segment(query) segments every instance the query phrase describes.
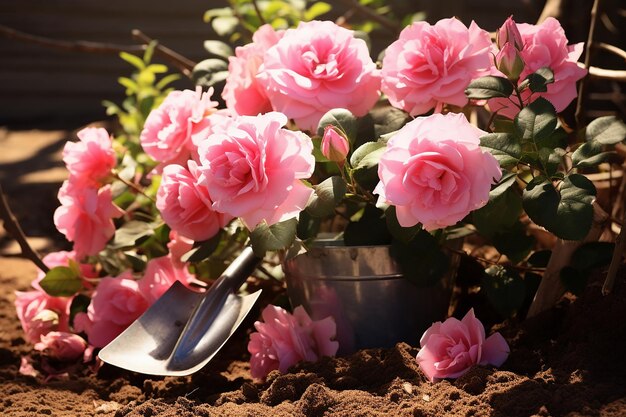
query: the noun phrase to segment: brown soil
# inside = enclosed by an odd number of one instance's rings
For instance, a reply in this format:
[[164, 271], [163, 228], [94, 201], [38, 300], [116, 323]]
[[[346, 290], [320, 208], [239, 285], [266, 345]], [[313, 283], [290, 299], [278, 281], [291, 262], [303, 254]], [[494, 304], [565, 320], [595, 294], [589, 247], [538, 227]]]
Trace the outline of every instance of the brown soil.
[[[392, 349], [360, 351], [350, 357], [325, 359], [318, 363], [300, 363], [283, 375], [273, 371], [265, 383], [255, 383], [250, 377], [246, 345], [252, 322], [248, 320], [211, 363], [198, 373], [188, 377], [156, 378], [127, 372], [105, 365], [95, 373], [79, 365], [68, 375], [48, 382], [18, 374], [21, 356], [32, 353], [32, 348], [23, 338], [13, 305], [14, 291], [27, 289], [37, 270], [29, 262], [13, 256], [4, 256], [0, 261], [0, 284], [3, 290], [0, 296], [0, 415], [13, 417], [48, 416], [108, 416], [125, 417], [174, 416], [179, 417], [206, 416], [511, 416], [626, 416], [626, 274], [622, 274], [612, 296], [601, 297], [599, 283], [593, 282], [579, 299], [566, 298], [553, 310], [531, 321], [500, 326], [499, 330], [510, 343], [512, 354], [501, 368], [477, 367], [456, 381], [428, 383], [415, 362], [417, 347], [401, 343]], [[47, 204], [33, 204], [33, 192], [26, 192], [27, 188], [13, 187], [11, 201], [35, 209], [48, 210]], [[29, 216], [40, 219], [51, 214], [30, 212]], [[43, 249], [52, 250], [55, 244], [49, 242]], [[12, 251], [6, 246], [1, 249], [5, 255]]]

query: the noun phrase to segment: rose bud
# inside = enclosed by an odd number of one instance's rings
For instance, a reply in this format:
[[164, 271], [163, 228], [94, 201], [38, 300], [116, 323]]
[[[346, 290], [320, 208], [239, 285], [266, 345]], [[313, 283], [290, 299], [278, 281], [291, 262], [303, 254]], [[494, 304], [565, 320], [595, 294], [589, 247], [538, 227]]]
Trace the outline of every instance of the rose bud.
[[349, 143], [346, 137], [331, 125], [327, 125], [324, 131], [321, 144], [321, 151], [325, 158], [338, 163], [345, 161], [347, 155], [349, 151]]
[[524, 69], [525, 64], [519, 52], [512, 43], [508, 42], [503, 47], [496, 56], [496, 68], [510, 79], [515, 81], [519, 79], [520, 75]]
[[499, 49], [503, 49], [506, 43], [512, 43], [514, 47], [518, 50], [523, 50], [523, 43], [521, 35], [511, 15], [500, 28], [496, 32], [496, 43]]

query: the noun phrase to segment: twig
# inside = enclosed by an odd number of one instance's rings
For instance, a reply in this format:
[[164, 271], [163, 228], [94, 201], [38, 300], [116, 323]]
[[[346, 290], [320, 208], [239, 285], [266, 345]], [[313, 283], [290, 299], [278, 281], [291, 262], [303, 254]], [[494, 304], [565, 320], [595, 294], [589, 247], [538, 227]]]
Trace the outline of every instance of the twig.
[[568, 265], [574, 252], [584, 243], [597, 241], [602, 233], [605, 223], [609, 216], [595, 201], [593, 205], [594, 212], [592, 226], [586, 237], [581, 241], [566, 241], [559, 239], [556, 243], [534, 299], [529, 309], [527, 316], [529, 318], [534, 316], [552, 307], [566, 291], [560, 279], [560, 273], [563, 267]]
[[22, 255], [33, 262], [39, 269], [45, 273], [49, 272], [49, 269], [43, 262], [36, 251], [31, 247], [19, 223], [9, 207], [7, 199], [1, 184], [0, 185], [0, 219], [2, 219], [5, 230], [17, 241], [21, 249]]
[[252, 0], [252, 3], [257, 16], [259, 18], [261, 25], [267, 24], [263, 16], [256, 0]]
[[138, 186], [136, 184], [121, 177], [118, 172], [113, 172], [115, 178], [120, 181], [128, 187], [147, 198], [154, 203], [156, 203], [156, 200], [152, 197], [145, 193], [145, 191]]
[[625, 60], [626, 60], [626, 51], [623, 50], [613, 45], [601, 42], [593, 42], [592, 47], [595, 48], [604, 50], [613, 54]]
[[350, 7], [358, 13], [378, 23], [395, 34], [399, 34], [401, 29], [395, 22], [380, 15], [375, 11], [367, 7], [362, 5], [356, 0], [341, 0], [346, 6]]
[[[151, 39], [144, 35], [138, 30], [133, 30], [133, 36], [135, 36], [135, 31], [141, 36], [148, 40], [144, 45], [126, 45], [86, 41], [71, 41], [59, 40], [27, 33], [2, 25], [0, 25], [0, 36], [7, 38], [31, 43], [50, 48], [71, 51], [91, 53], [100, 53], [119, 54], [120, 52], [141, 53], [147, 49], [147, 45]], [[182, 72], [186, 75], [190, 75], [190, 71], [195, 65], [195, 63], [172, 50], [158, 43], [154, 51], [172, 63]]]
[[[594, 0], [594, 2], [591, 11], [590, 20], [591, 18], [586, 46], [586, 50], [584, 64], [585, 69], [589, 71], [591, 60], [592, 47], [596, 23], [597, 22], [598, 12], [600, 4], [600, 0]], [[580, 129], [584, 121], [584, 109], [583, 111], [587, 86], [587, 77], [584, 77], [581, 81], [578, 92], [578, 98], [575, 115], [577, 125]]]
[[625, 82], [626, 80], [626, 70], [614, 70], [606, 69], [592, 66], [588, 68], [589, 73], [589, 77], [599, 79], [609, 79], [609, 80]]
[[[187, 76], [191, 76], [191, 70], [195, 67], [196, 63], [167, 47], [159, 43], [156, 46], [155, 51], [160, 55], [167, 59], [175, 65], [176, 65], [181, 72]], [[147, 44], [153, 41], [153, 40], [138, 29], [133, 29], [131, 33], [133, 37]]]

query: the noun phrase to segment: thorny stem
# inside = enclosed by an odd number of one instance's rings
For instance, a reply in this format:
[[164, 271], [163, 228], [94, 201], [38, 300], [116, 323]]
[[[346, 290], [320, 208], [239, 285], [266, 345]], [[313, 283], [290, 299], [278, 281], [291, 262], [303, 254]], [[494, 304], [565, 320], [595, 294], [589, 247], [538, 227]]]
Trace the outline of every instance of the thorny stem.
[[[584, 64], [585, 69], [588, 71], [590, 67], [591, 57], [591, 49], [593, 42], [594, 35], [600, 4], [600, 0], [594, 0], [590, 16], [590, 26], [587, 40], [585, 48], [586, 50]], [[585, 100], [587, 85], [587, 77], [583, 77], [580, 84], [578, 92], [578, 98], [575, 115], [577, 126], [580, 127], [584, 121], [584, 109], [583, 109]]]
[[17, 241], [21, 249], [23, 255], [34, 263], [39, 269], [45, 273], [49, 272], [49, 268], [43, 262], [36, 251], [31, 247], [17, 219], [10, 209], [2, 186], [0, 184], [0, 219], [2, 219], [5, 230]]

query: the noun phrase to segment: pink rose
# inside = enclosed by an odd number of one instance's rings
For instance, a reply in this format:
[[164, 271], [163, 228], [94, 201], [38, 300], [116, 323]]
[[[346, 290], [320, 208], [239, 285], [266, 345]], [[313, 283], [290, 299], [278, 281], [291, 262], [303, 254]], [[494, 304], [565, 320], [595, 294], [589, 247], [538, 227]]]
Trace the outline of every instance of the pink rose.
[[300, 361], [314, 362], [324, 356], [334, 356], [339, 346], [337, 341], [333, 341], [336, 334], [336, 326], [332, 317], [328, 317], [322, 320], [312, 321], [302, 306], [296, 307], [293, 316], [280, 307], [269, 305], [262, 312], [263, 322], [257, 321], [254, 325], [257, 331], [251, 334], [248, 349], [251, 355], [250, 365], [253, 378], [261, 379], [266, 377], [269, 372], [276, 369], [284, 373], [291, 366]]
[[188, 158], [193, 146], [192, 136], [203, 130], [208, 122], [205, 117], [214, 112], [218, 103], [210, 100], [214, 90], [211, 88], [203, 94], [199, 87], [196, 91], [188, 90], [170, 92], [163, 102], [149, 114], [140, 136], [141, 145], [145, 152], [155, 160], [161, 162], [182, 162]]
[[235, 56], [229, 57], [229, 74], [222, 95], [228, 108], [240, 115], [248, 115], [252, 116], [271, 111], [272, 107], [263, 86], [256, 78], [259, 68], [263, 62], [264, 53], [272, 46], [277, 43], [285, 31], [275, 31], [270, 24], [264, 24], [253, 34], [253, 42], [244, 46], [235, 48]]
[[485, 365], [489, 364], [498, 367], [504, 363], [510, 351], [508, 344], [498, 332], [485, 339], [485, 328], [475, 316], [472, 308], [461, 321], [454, 318], [449, 318], [442, 323], [437, 321], [424, 333], [420, 341], [421, 348], [416, 358], [420, 368], [432, 383], [435, 379], [452, 378], [457, 378], [462, 375], [475, 365]]
[[63, 160], [70, 174], [71, 181], [80, 182], [93, 186], [97, 186], [110, 175], [116, 163], [116, 156], [113, 150], [111, 138], [106, 130], [102, 128], [87, 127], [79, 131], [77, 135], [80, 140], [79, 142], [66, 142], [63, 152]]
[[71, 182], [65, 181], [58, 194], [61, 206], [57, 208], [54, 214], [54, 223], [58, 230], [65, 235], [68, 240], [74, 242], [74, 249], [78, 258], [88, 255], [95, 255], [104, 248], [107, 242], [115, 233], [115, 228], [112, 219], [122, 216], [123, 212], [120, 208], [113, 204], [110, 185], [99, 189], [79, 186]]
[[299, 128], [307, 130], [315, 130], [320, 119], [328, 111], [335, 108], [344, 108], [350, 110], [355, 116], [363, 116], [371, 109], [379, 98], [380, 76], [375, 64], [370, 57], [368, 49], [364, 41], [353, 36], [353, 32], [328, 21], [313, 21], [299, 24], [298, 28], [287, 30], [282, 38], [265, 53], [258, 77], [265, 86], [267, 94], [274, 109], [284, 113], [289, 119], [294, 119]]
[[284, 114], [274, 112], [254, 117], [241, 115], [224, 133], [213, 134], [200, 144], [199, 151], [201, 165], [199, 169], [202, 174], [201, 180], [207, 188], [214, 210], [235, 217], [239, 217], [251, 231], [262, 221], [266, 221], [269, 225], [295, 217], [305, 208], [312, 190], [299, 180], [311, 177], [315, 162], [312, 152], [313, 148], [311, 139], [303, 133], [282, 129], [288, 121]]
[[491, 65], [491, 42], [489, 34], [472, 22], [468, 28], [456, 18], [439, 20], [433, 27], [428, 22], [416, 22], [401, 31], [400, 37], [387, 48], [382, 67], [382, 90], [393, 106], [405, 110], [413, 116], [423, 114], [433, 109], [439, 111], [444, 103], [463, 107], [468, 101], [464, 91], [472, 80], [488, 73]]
[[169, 252], [169, 256], [174, 266], [179, 268], [186, 264], [181, 260], [183, 255], [190, 251], [193, 247], [194, 241], [179, 234], [176, 231], [172, 230], [169, 235], [170, 240], [167, 245]]
[[394, 205], [399, 223], [405, 228], [421, 223], [427, 231], [452, 225], [464, 218], [470, 212], [486, 204], [488, 200], [491, 185], [501, 178], [501, 171], [498, 163], [490, 153], [482, 151], [479, 145], [479, 138], [486, 133], [470, 124], [463, 114], [436, 114], [426, 117], [419, 117], [405, 125], [390, 139], [379, 163], [378, 174], [380, 181], [373, 192], [379, 195], [379, 202]]
[[321, 151], [325, 158], [338, 163], [345, 161], [347, 155], [349, 151], [349, 143], [346, 137], [340, 133], [332, 126], [329, 125], [325, 128], [321, 143]]
[[165, 256], [151, 259], [147, 264], [143, 278], [138, 281], [138, 288], [142, 295], [147, 299], [150, 304], [154, 303], [157, 299], [163, 295], [175, 281], [179, 281], [183, 284], [189, 287], [192, 282], [196, 282], [195, 276], [188, 271], [185, 264], [178, 266], [174, 264], [169, 256]]
[[86, 341], [81, 337], [73, 333], [61, 332], [52, 332], [41, 336], [41, 340], [34, 345], [34, 349], [40, 351], [45, 351], [52, 357], [61, 360], [72, 361], [82, 356], [87, 346]]
[[189, 171], [178, 164], [167, 165], [163, 170], [161, 182], [157, 194], [156, 206], [159, 210], [164, 221], [181, 235], [197, 241], [206, 240], [216, 235], [232, 218], [216, 211], [212, 207], [212, 202], [206, 188], [200, 185], [199, 177], [200, 173], [194, 161], [188, 161]]
[[66, 297], [53, 297], [41, 290], [24, 292], [18, 291], [14, 292], [16, 297], [15, 302], [16, 311], [27, 340], [34, 343], [40, 340], [40, 336], [44, 335], [52, 331], [69, 331], [69, 317], [72, 298]]
[[[586, 75], [586, 71], [576, 64], [583, 51], [583, 43], [569, 45], [563, 29], [558, 21], [550, 17], [539, 25], [523, 24], [517, 24], [524, 45], [520, 53], [525, 66], [520, 75], [520, 83], [530, 74], [544, 67], [548, 67], [554, 72], [554, 83], [548, 84], [546, 93], [531, 93], [528, 88], [521, 93], [525, 105], [539, 97], [543, 97], [553, 104], [557, 112], [563, 111], [577, 95], [576, 82]], [[514, 104], [518, 101], [512, 97], [508, 99], [500, 98], [488, 100], [489, 106], [491, 110], [512, 119], [521, 110]], [[496, 75], [503, 75], [494, 68], [492, 72]]]
[[88, 335], [89, 343], [96, 347], [103, 347], [120, 334], [148, 308], [150, 304], [146, 296], [142, 294], [137, 281], [131, 278], [130, 273], [125, 273], [115, 278], [107, 277], [102, 279], [99, 283], [86, 313], [77, 314], [74, 321], [74, 326], [78, 332], [84, 332]]

